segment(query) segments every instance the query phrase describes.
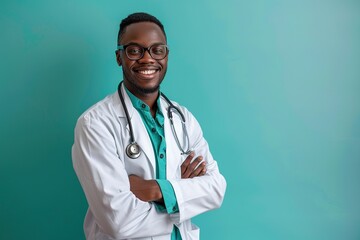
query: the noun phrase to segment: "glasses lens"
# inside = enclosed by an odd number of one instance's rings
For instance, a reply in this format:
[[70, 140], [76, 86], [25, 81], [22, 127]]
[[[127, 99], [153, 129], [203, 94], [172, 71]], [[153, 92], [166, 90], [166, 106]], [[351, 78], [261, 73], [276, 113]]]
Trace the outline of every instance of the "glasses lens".
[[158, 44], [160, 45], [155, 45], [151, 46], [150, 51], [150, 53], [152, 57], [153, 58], [157, 60], [160, 60], [165, 58], [167, 54], [167, 46], [162, 44]]
[[143, 54], [143, 50], [144, 51], [142, 47], [137, 45], [128, 45], [126, 48], [126, 54], [130, 60], [131, 59], [136, 60], [141, 58]]

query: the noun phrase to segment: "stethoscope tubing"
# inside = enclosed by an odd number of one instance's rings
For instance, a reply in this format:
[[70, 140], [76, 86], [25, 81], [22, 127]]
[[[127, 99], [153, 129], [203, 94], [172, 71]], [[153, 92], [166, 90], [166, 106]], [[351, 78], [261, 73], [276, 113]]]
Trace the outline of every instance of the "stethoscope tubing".
[[121, 88], [122, 82], [121, 82], [118, 87], [118, 93], [122, 104], [124, 109], [128, 124], [129, 124], [130, 132], [130, 137], [131, 143], [135, 143], [135, 140], [134, 135], [132, 129], [133, 129], [132, 126], [132, 122], [131, 124], [129, 113], [124, 100], [123, 96], [121, 92]]
[[[190, 147], [190, 141], [188, 133], [186, 129], [185, 120], [185, 118], [183, 114], [179, 108], [172, 104], [172, 103], [162, 92], [161, 95], [169, 105], [167, 112], [167, 115], [170, 121], [170, 124], [173, 135], [177, 145], [182, 155], [184, 154], [188, 154], [191, 152]], [[128, 124], [129, 124], [130, 136], [130, 143], [126, 148], [126, 153], [129, 157], [134, 159], [139, 157], [141, 152], [140, 153], [141, 149], [140, 146], [136, 143], [133, 130], [132, 125], [127, 107], [126, 106], [121, 90], [122, 81], [119, 85], [118, 88], [118, 92], [122, 105], [124, 109]], [[173, 112], [176, 112], [180, 116], [182, 125], [182, 129], [186, 137], [186, 143], [185, 143], [187, 150], [186, 150], [182, 147], [175, 129], [173, 119]]]

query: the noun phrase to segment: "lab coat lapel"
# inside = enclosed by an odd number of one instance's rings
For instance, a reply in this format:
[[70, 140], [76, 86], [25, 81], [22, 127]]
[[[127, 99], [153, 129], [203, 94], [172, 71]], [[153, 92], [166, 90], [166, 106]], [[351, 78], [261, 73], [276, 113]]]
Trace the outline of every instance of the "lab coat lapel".
[[[166, 143], [166, 160], [167, 162], [166, 167], [166, 171], [167, 179], [171, 180], [177, 178], [176, 174], [180, 172], [179, 168], [180, 168], [181, 161], [182, 157], [181, 158], [181, 153], [178, 147], [173, 134], [172, 131], [169, 118], [167, 117], [167, 113], [168, 105], [166, 101], [162, 99], [161, 106], [162, 104], [162, 110], [165, 117], [164, 120], [164, 128]], [[181, 129], [181, 123], [174, 114], [174, 125], [177, 130]], [[178, 137], [182, 136], [182, 132], [176, 131], [180, 136]]]
[[[122, 85], [121, 89], [124, 100], [128, 110], [133, 129], [133, 132], [135, 140], [140, 147], [142, 151], [146, 156], [152, 167], [153, 173], [152, 171], [152, 176], [155, 177], [156, 175], [156, 170], [155, 157], [151, 141], [147, 131], [139, 113], [137, 111], [133, 106], [131, 101], [124, 88]], [[129, 133], [129, 137], [130, 135], [130, 127], [128, 121], [126, 121], [126, 128]], [[118, 116], [126, 119], [125, 111], [121, 111], [123, 112]]]
[[152, 145], [151, 140], [144, 124], [139, 113], [135, 110], [132, 120], [134, 135], [136, 141], [140, 147], [142, 151], [146, 156], [152, 167], [153, 171], [153, 176], [155, 177], [156, 176], [155, 172], [156, 168], [154, 151]]

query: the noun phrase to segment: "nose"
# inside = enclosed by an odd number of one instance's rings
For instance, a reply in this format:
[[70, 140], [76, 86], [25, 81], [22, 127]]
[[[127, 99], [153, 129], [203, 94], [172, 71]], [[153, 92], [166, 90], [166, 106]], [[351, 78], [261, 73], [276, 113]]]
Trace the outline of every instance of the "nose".
[[148, 49], [144, 51], [144, 53], [143, 57], [138, 60], [141, 63], [152, 63], [156, 61], [151, 57], [149, 50], [150, 51], [149, 49]]

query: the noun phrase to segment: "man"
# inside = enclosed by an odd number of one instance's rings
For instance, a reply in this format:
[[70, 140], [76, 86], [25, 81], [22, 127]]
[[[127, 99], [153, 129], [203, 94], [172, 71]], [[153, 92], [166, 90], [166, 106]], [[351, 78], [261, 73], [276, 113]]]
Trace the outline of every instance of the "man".
[[225, 179], [219, 172], [216, 162], [213, 158], [197, 121], [187, 109], [167, 100], [160, 93], [160, 85], [166, 74], [169, 50], [163, 26], [159, 20], [147, 13], [134, 13], [121, 21], [118, 39], [118, 49], [116, 53], [116, 59], [123, 72], [123, 81], [118, 87], [118, 91], [99, 102], [85, 112], [78, 120], [75, 130], [75, 138], [72, 150], [73, 165], [87, 199], [89, 205], [84, 224], [86, 239], [174, 239], [178, 240], [199, 239], [199, 229], [191, 223], [191, 218], [207, 211], [220, 207], [225, 193], [226, 185]]

